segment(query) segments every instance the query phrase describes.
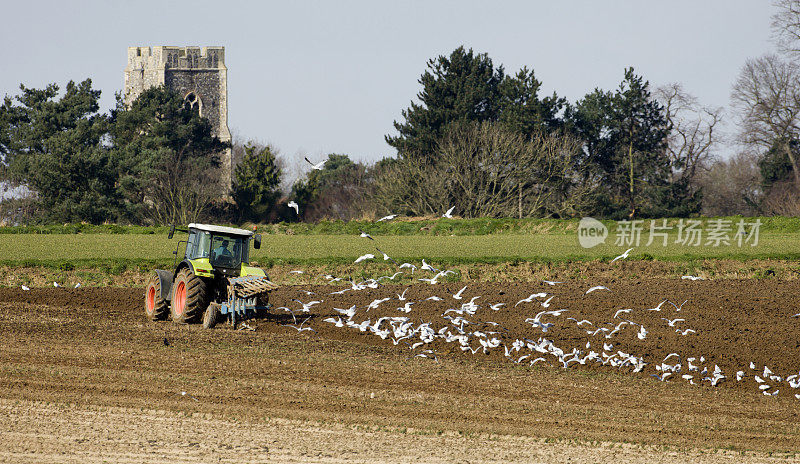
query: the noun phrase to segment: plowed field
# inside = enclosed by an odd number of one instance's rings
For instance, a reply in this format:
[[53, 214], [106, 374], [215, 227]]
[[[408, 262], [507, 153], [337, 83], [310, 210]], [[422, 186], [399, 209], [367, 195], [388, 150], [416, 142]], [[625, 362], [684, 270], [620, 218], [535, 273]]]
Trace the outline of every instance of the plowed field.
[[[212, 330], [144, 320], [142, 289], [113, 288], [0, 290], [0, 462], [253, 462], [276, 461], [315, 462], [510, 462], [750, 462], [795, 461], [800, 448], [800, 388], [793, 387], [800, 364], [799, 281], [761, 280], [690, 281], [677, 279], [627, 280], [556, 283], [471, 283], [454, 299], [464, 283], [388, 285], [330, 294], [348, 286], [285, 286], [272, 294], [273, 313], [269, 318], [250, 322], [252, 332], [221, 325]], [[351, 321], [335, 310], [356, 306]], [[321, 301], [302, 312], [302, 303]], [[609, 288], [585, 293], [596, 284]], [[717, 366], [722, 377], [711, 385]], [[560, 314], [536, 314], [565, 309]]]

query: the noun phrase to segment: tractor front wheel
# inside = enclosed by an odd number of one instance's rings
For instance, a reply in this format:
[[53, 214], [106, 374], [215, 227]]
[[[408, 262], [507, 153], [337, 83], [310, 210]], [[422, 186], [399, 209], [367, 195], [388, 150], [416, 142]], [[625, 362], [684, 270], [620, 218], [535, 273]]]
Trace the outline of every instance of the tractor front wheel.
[[149, 279], [145, 294], [145, 313], [147, 318], [151, 320], [162, 320], [166, 319], [169, 313], [169, 303], [165, 299], [161, 297], [161, 283], [159, 278], [157, 275], [153, 275]]
[[190, 323], [197, 322], [203, 314], [208, 305], [208, 292], [207, 283], [202, 279], [194, 275], [188, 268], [180, 270], [174, 281], [172, 288], [171, 315], [173, 321], [180, 323]]

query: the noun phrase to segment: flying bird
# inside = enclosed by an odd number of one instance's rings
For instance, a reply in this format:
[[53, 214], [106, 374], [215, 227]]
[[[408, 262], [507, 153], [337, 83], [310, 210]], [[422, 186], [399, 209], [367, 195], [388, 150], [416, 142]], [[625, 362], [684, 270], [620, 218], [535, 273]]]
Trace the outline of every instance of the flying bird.
[[564, 282], [553, 281], [545, 280], [543, 281], [546, 285], [547, 284], [551, 286], [555, 286], [554, 285], [563, 283]]
[[362, 230], [359, 229], [360, 235], [360, 237], [365, 238], [372, 240], [374, 240], [370, 235]]
[[295, 210], [297, 215], [299, 215], [299, 206], [296, 202], [292, 200], [287, 203], [287, 206], [294, 209]]
[[585, 294], [588, 294], [594, 291], [599, 290], [607, 290], [611, 291], [606, 287], [601, 285], [597, 286], [592, 287], [585, 292]]
[[[392, 258], [384, 252], [378, 248], [376, 246], [376, 250], [382, 254], [383, 258], [384, 261], [389, 260], [396, 265], [400, 264], [398, 263]], [[393, 280], [395, 276], [400, 273], [397, 273], [392, 277], [389, 279]], [[372, 239], [371, 237], [368, 238]]]
[[434, 271], [438, 272], [438, 269], [437, 269], [433, 267], [429, 264], [425, 262], [425, 259], [423, 259], [421, 269], [423, 270]]
[[397, 217], [397, 214], [391, 214], [386, 216], [385, 216], [377, 220], [376, 222], [389, 221]]
[[446, 211], [442, 216], [442, 217], [447, 218], [452, 218], [452, 213], [455, 207], [452, 207]]
[[354, 262], [354, 263], [358, 263], [366, 260], [373, 259], [376, 257], [372, 254], [368, 253], [357, 258]]
[[322, 170], [327, 160], [324, 160], [316, 164], [312, 163], [307, 157], [304, 157], [305, 161], [307, 161], [311, 166], [313, 170]]
[[629, 253], [633, 250], [633, 248], [629, 248], [622, 254], [612, 259], [611, 262], [612, 263], [618, 260], [628, 258]]
[[683, 280], [690, 280], [694, 281], [699, 280], [705, 280], [705, 278], [699, 276], [685, 275], [680, 278]]
[[547, 296], [547, 293], [534, 293], [536, 294], [532, 294], [526, 298], [519, 300], [515, 305], [515, 307], [524, 302], [532, 302], [534, 298], [543, 298]]
[[614, 316], [612, 317], [616, 318], [622, 313], [629, 313], [633, 310], [631, 309], [621, 309], [616, 311]]
[[462, 296], [461, 296], [463, 292], [467, 287], [465, 284], [465, 286], [461, 288], [458, 292], [452, 295], [454, 299], [459, 300], [463, 299], [462, 298]]
[[407, 262], [400, 265], [399, 268], [411, 268], [412, 270], [412, 274], [415, 272], [413, 271], [417, 269], [417, 266]]

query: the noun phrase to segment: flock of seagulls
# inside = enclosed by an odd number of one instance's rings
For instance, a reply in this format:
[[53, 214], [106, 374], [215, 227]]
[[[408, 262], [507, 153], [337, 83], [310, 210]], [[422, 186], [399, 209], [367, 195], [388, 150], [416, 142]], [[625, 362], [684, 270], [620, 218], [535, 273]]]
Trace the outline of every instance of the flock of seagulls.
[[[662, 359], [655, 359], [642, 342], [656, 333], [657, 338], [672, 337], [677, 341], [698, 335], [698, 329], [691, 326], [691, 313], [683, 310], [688, 300], [678, 303], [665, 298], [651, 307], [610, 308], [605, 318], [592, 320], [577, 316], [581, 308], [567, 308], [560, 304], [558, 295], [551, 290], [537, 291], [509, 306], [504, 302], [484, 301], [484, 295], [470, 294], [468, 284], [455, 291], [432, 291], [430, 295], [412, 300], [407, 295], [409, 286], [400, 293], [373, 299], [369, 304], [338, 308], [335, 301], [336, 296], [380, 287], [393, 281], [407, 270], [429, 272], [427, 277], [417, 276], [417, 280], [434, 285], [444, 276], [454, 272], [436, 268], [423, 259], [421, 264], [401, 263], [397, 273], [357, 282], [350, 280], [350, 286], [308, 303], [294, 300], [298, 307], [286, 311], [307, 313], [311, 305], [322, 304], [336, 313], [321, 320], [333, 327], [375, 336], [410, 351], [410, 357], [426, 358], [438, 362], [442, 346], [451, 344], [468, 356], [498, 352], [515, 364], [556, 366], [564, 369], [590, 365], [611, 368], [624, 372], [641, 373], [662, 382], [684, 381], [691, 385], [718, 386], [726, 382], [754, 382], [761, 394], [775, 396], [782, 390], [790, 391], [800, 401], [800, 373], [776, 374], [767, 366], [743, 368], [726, 371], [701, 353], [670, 353]], [[488, 316], [499, 311], [521, 312], [520, 322], [528, 330], [512, 330]], [[417, 305], [422, 302], [433, 302], [444, 308], [437, 316], [423, 319]], [[582, 292], [582, 298], [597, 298], [595, 294], [614, 292], [605, 285], [594, 285]], [[307, 326], [302, 324], [287, 325], [299, 332], [314, 330]], [[376, 258], [374, 254], [368, 253], [356, 259], [356, 263]], [[572, 331], [559, 342], [554, 334], [561, 330]], [[564, 282], [543, 281], [544, 288], [556, 287]], [[325, 275], [328, 282], [345, 281], [330, 275]], [[627, 258], [631, 248], [611, 262]], [[695, 276], [683, 276], [682, 280], [704, 280]], [[362, 232], [361, 237], [374, 242], [374, 238]]]

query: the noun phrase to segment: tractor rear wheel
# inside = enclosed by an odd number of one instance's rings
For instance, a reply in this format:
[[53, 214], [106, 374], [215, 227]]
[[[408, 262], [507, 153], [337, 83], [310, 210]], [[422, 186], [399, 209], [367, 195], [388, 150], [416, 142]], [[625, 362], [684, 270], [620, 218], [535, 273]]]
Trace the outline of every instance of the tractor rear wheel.
[[180, 323], [193, 323], [199, 321], [208, 305], [208, 285], [204, 280], [194, 275], [192, 271], [187, 268], [180, 270], [174, 281], [172, 288], [171, 315], [173, 321]]
[[162, 320], [166, 319], [169, 313], [169, 304], [167, 300], [161, 297], [161, 283], [159, 278], [157, 275], [153, 275], [149, 279], [145, 294], [145, 313], [149, 320]]

